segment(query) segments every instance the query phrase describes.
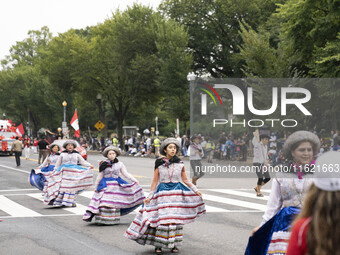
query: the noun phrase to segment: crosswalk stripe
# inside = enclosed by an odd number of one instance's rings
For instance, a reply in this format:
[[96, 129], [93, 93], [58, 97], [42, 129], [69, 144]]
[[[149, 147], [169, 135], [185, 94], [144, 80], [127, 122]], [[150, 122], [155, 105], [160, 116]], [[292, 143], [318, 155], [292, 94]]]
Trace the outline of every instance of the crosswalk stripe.
[[85, 191], [81, 193], [80, 192], [80, 196], [86, 197], [87, 198], [92, 199], [94, 192], [95, 191]]
[[63, 210], [73, 213], [77, 215], [84, 215], [85, 212], [87, 208], [88, 207], [81, 204], [77, 203], [77, 207], [67, 207], [63, 208]]
[[[87, 208], [87, 207], [81, 204], [77, 203], [77, 207], [65, 207], [61, 208], [61, 209], [72, 213], [76, 215], [83, 215], [85, 212]], [[26, 195], [39, 200], [42, 201], [44, 200], [40, 193], [31, 193]]]
[[255, 199], [268, 201], [267, 200], [269, 199], [269, 196], [259, 197], [257, 197], [255, 192], [252, 193], [254, 194], [249, 194], [251, 193], [236, 190], [226, 189], [207, 189], [210, 191], [226, 194], [239, 196], [244, 197]]
[[16, 168], [8, 167], [9, 166], [0, 165], [0, 167], [10, 169], [15, 171], [22, 172], [27, 174], [31, 174], [29, 173], [31, 172], [22, 170]]
[[206, 205], [205, 206], [206, 212], [209, 213], [220, 213], [233, 212], [230, 210], [225, 209], [212, 206]]
[[[248, 191], [255, 192], [254, 189], [246, 189], [240, 188], [238, 189], [233, 189], [235, 190]], [[261, 189], [261, 193], [264, 193], [262, 192], [266, 193], [270, 193], [271, 190], [269, 189]]]
[[207, 200], [220, 203], [232, 205], [236, 206], [243, 207], [247, 208], [261, 211], [265, 211], [266, 207], [266, 205], [259, 204], [240, 200], [227, 198], [211, 195], [207, 194], [203, 194], [203, 200]]
[[36, 191], [38, 189], [35, 188], [31, 188], [33, 189], [14, 189], [4, 190], [0, 190], [0, 192], [10, 192], [25, 191], [32, 191], [32, 190]]
[[33, 217], [40, 216], [42, 215], [38, 213], [15, 202], [2, 195], [0, 195], [0, 210], [1, 210], [14, 217]]
[[[240, 210], [235, 209], [231, 210], [209, 205], [208, 206], [206, 202], [206, 209], [207, 213], [237, 213], [258, 212], [262, 212], [266, 210], [266, 205], [252, 202], [245, 201], [241, 200], [242, 197], [249, 198], [257, 200], [268, 200], [268, 196], [262, 197], [256, 197], [255, 194], [250, 193], [251, 189], [203, 189], [206, 191], [212, 192], [216, 192], [222, 195], [233, 195], [241, 198], [239, 199], [227, 198], [222, 196], [214, 195], [203, 193], [203, 200], [207, 202], [211, 201], [219, 203], [226, 205], [230, 205], [245, 208]], [[11, 200], [4, 195], [0, 195], [0, 210], [10, 215], [8, 216], [0, 216], [0, 218], [21, 217], [40, 217], [45, 216], [15, 202]], [[77, 203], [77, 207], [65, 207], [59, 208], [72, 214], [55, 214], [54, 216], [58, 216], [83, 215], [87, 208], [87, 206]], [[40, 201], [44, 200], [43, 196], [39, 193], [35, 192], [37, 193], [20, 194], [31, 197]], [[85, 191], [78, 195], [92, 200], [93, 191]], [[136, 210], [130, 214], [136, 214], [138, 210]], [[144, 192], [146, 197], [150, 192]], [[19, 194], [10, 194], [13, 195], [21, 195]], [[52, 216], [54, 215], [45, 215], [48, 216]]]

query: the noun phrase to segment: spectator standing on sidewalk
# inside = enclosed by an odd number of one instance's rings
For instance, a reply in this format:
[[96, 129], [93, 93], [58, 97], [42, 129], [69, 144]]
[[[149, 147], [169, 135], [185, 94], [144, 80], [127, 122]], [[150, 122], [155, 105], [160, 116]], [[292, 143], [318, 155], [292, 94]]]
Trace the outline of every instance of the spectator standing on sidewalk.
[[160, 141], [158, 137], [157, 136], [154, 140], [155, 153], [155, 157], [157, 158], [160, 157]]
[[207, 141], [205, 146], [206, 152], [208, 163], [212, 163], [212, 160], [215, 147], [215, 142], [214, 144], [213, 140], [209, 137], [206, 138]]
[[12, 151], [14, 152], [16, 161], [16, 165], [19, 166], [20, 166], [20, 156], [22, 155], [22, 151], [23, 145], [21, 141], [19, 141], [19, 137], [17, 135], [16, 137], [16, 141], [13, 142], [12, 147]]
[[39, 140], [36, 138], [34, 138], [33, 144], [33, 148], [35, 149], [33, 149], [35, 154], [39, 153], [38, 152], [38, 144]]
[[151, 146], [151, 144], [152, 142], [150, 137], [147, 137], [146, 140], [146, 151], [150, 151], [149, 150]]
[[25, 159], [28, 160], [30, 156], [30, 148], [31, 142], [30, 138], [26, 135], [23, 141], [23, 148]]
[[226, 144], [227, 138], [226, 140], [225, 134], [223, 131], [218, 141], [220, 145], [220, 152], [219, 159], [223, 160], [222, 159], [224, 158], [223, 153], [225, 152], [226, 148]]

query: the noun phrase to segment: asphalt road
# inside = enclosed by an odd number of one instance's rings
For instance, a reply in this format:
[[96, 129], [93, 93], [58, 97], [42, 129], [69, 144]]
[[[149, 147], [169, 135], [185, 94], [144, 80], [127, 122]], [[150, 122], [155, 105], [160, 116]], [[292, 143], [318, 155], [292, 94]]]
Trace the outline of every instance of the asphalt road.
[[[136, 215], [132, 214], [122, 217], [119, 225], [109, 226], [100, 226], [82, 221], [82, 215], [90, 200], [93, 189], [82, 193], [77, 200], [78, 206], [74, 208], [51, 208], [43, 205], [41, 192], [33, 187], [28, 182], [29, 170], [37, 166], [37, 155], [33, 155], [29, 160], [22, 159], [22, 166], [16, 167], [14, 157], [0, 156], [0, 221], [0, 254], [36, 254], [70, 254], [74, 255], [101, 254], [153, 254], [154, 250], [152, 246], [142, 246], [122, 236]], [[203, 178], [198, 181], [198, 187], [201, 191], [207, 207], [207, 214], [200, 217], [193, 223], [184, 226], [183, 245], [180, 249], [180, 254], [193, 255], [201, 254], [220, 255], [243, 255], [251, 230], [259, 224], [269, 195], [270, 184], [266, 186], [263, 192], [266, 196], [262, 198], [256, 197], [253, 189], [257, 179]], [[128, 171], [138, 179], [146, 192], [148, 192], [153, 173], [154, 159], [130, 157], [119, 157], [126, 166]], [[88, 160], [98, 169], [98, 162], [104, 158], [98, 154], [90, 154]], [[189, 170], [189, 163], [186, 159], [185, 164]], [[165, 250], [163, 254], [171, 254], [170, 251]]]

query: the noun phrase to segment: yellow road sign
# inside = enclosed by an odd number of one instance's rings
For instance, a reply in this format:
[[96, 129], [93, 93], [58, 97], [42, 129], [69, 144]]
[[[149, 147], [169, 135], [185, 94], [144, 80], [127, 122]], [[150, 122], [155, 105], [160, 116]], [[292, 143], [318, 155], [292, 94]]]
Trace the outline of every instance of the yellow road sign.
[[106, 126], [100, 121], [99, 121], [93, 126], [99, 131], [100, 131]]

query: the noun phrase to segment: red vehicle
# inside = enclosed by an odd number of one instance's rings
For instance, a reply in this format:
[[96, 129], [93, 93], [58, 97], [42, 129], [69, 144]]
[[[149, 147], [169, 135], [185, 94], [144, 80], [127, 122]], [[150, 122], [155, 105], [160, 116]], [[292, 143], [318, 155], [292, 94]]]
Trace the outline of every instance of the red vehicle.
[[[77, 145], [78, 146], [74, 149], [86, 160], [87, 160], [87, 153], [86, 149], [82, 146], [75, 140], [73, 140]], [[60, 148], [62, 152], [63, 151], [66, 149], [63, 147], [63, 144], [68, 140], [55, 140], [54, 139], [53, 144], [57, 144]]]
[[12, 150], [11, 152], [12, 147], [12, 143], [15, 141], [15, 137], [18, 135], [12, 131], [15, 131], [15, 127], [7, 120], [0, 120], [0, 152], [1, 154], [12, 155]]

